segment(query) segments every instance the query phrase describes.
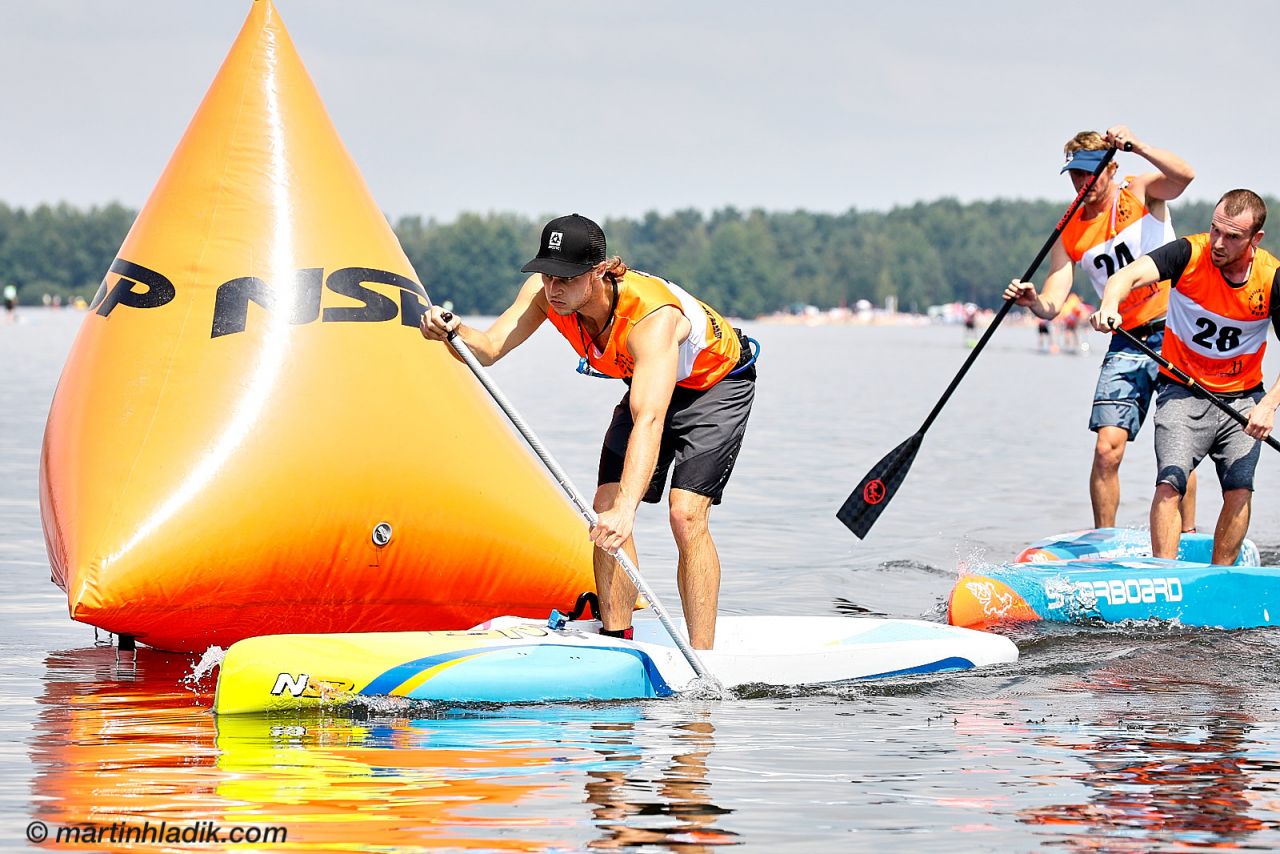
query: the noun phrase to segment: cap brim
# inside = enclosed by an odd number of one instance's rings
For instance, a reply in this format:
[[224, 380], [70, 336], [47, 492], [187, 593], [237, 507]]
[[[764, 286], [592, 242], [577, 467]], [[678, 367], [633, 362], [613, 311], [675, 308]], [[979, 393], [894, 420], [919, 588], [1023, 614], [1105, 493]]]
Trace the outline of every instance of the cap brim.
[[563, 260], [547, 258], [535, 258], [521, 268], [521, 272], [532, 273], [541, 273], [562, 278], [570, 278], [578, 276], [589, 270], [595, 265], [569, 262]]
[[1094, 158], [1082, 158], [1076, 157], [1066, 163], [1060, 170], [1060, 175], [1069, 171], [1078, 171], [1090, 174], [1096, 171], [1097, 167], [1102, 161], [1102, 156]]

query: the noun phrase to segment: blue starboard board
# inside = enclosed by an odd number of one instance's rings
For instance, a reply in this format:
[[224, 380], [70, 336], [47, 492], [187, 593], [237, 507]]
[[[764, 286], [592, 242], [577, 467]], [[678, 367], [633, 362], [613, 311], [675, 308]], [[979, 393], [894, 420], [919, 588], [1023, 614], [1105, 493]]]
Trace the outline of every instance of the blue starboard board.
[[[958, 578], [950, 597], [947, 617], [954, 626], [987, 627], [1000, 623], [1039, 620], [1076, 623], [1163, 620], [1186, 625], [1231, 629], [1274, 625], [1280, 618], [1280, 568], [1259, 566], [1258, 548], [1247, 539], [1234, 566], [1211, 565], [1212, 536], [1185, 535], [1179, 554], [1191, 559], [1167, 560], [1151, 557], [1147, 532], [1100, 528], [1045, 539], [1023, 551], [1020, 562], [985, 568]], [[1061, 555], [1088, 555], [1060, 560]]]

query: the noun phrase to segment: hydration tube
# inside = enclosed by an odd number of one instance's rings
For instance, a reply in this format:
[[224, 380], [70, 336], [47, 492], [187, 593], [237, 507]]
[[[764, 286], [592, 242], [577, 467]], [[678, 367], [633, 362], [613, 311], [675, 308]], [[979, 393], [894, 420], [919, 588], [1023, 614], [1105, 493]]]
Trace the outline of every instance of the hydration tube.
[[744, 363], [734, 368], [727, 376], [732, 377], [741, 373], [753, 366], [758, 359], [762, 350], [762, 346], [759, 341], [743, 333], [742, 337], [750, 352], [748, 360]]

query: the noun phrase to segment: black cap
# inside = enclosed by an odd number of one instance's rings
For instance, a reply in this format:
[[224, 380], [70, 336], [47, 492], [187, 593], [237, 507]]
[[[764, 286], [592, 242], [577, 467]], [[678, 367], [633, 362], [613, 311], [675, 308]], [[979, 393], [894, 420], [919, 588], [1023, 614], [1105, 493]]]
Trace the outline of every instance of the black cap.
[[563, 278], [577, 277], [606, 259], [606, 243], [604, 233], [595, 222], [576, 213], [554, 219], [547, 223], [542, 232], [539, 250], [536, 257], [521, 268], [523, 272], [536, 272]]

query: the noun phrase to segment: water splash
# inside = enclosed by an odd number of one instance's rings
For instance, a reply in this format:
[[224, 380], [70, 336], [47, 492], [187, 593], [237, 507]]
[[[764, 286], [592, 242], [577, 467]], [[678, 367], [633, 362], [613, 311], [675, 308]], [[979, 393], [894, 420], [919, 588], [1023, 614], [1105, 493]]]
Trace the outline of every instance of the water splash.
[[971, 574], [981, 574], [985, 570], [995, 565], [987, 558], [987, 548], [973, 543], [967, 537], [954, 547], [957, 562], [955, 574], [957, 578]]
[[206, 688], [201, 684], [204, 679], [220, 666], [226, 654], [226, 650], [220, 646], [214, 645], [206, 649], [199, 660], [193, 666], [191, 671], [181, 679], [181, 683], [192, 691], [201, 691]]
[[696, 700], [720, 700], [726, 698], [726, 690], [715, 678], [697, 677], [685, 688], [679, 692], [681, 697]]

